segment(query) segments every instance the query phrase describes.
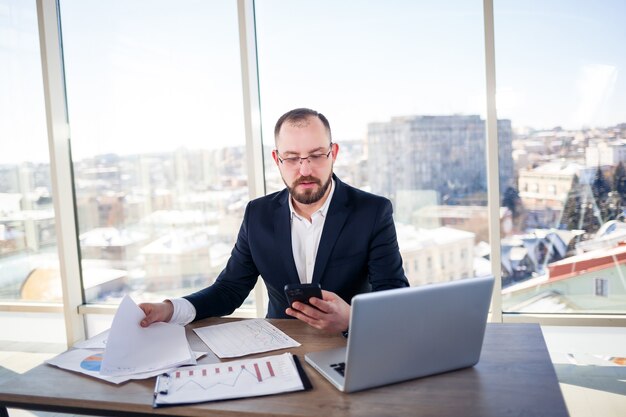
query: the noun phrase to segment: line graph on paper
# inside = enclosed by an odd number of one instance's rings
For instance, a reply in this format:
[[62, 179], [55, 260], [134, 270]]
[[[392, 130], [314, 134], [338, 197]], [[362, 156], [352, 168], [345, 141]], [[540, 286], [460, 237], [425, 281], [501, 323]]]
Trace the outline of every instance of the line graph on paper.
[[[236, 388], [238, 384], [248, 385], [256, 383], [261, 383], [265, 380], [277, 377], [270, 360], [262, 363], [255, 362], [247, 366], [243, 364], [236, 368], [232, 366], [217, 367], [213, 366], [199, 370], [189, 370], [177, 371], [169, 376], [175, 380], [172, 389], [175, 392], [190, 389], [197, 389], [208, 390], [222, 387], [227, 388]], [[176, 384], [180, 381], [183, 384]]]
[[225, 358], [242, 356], [254, 353], [258, 353], [299, 346], [300, 344], [291, 338], [283, 332], [263, 319], [251, 319], [194, 329], [194, 331], [218, 357]]
[[290, 353], [256, 359], [206, 365], [201, 365], [181, 368], [159, 378], [157, 385], [157, 404], [169, 404], [203, 402], [212, 400], [264, 395], [273, 393], [293, 391], [304, 388]]

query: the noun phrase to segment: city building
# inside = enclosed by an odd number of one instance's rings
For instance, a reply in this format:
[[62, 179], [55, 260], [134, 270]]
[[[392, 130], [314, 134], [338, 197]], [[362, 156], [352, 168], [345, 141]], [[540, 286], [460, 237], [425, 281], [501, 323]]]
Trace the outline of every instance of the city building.
[[546, 273], [548, 264], [562, 259], [568, 255], [574, 239], [585, 232], [581, 230], [536, 229], [524, 234], [515, 235], [501, 240], [501, 257], [503, 288], [516, 282], [523, 281], [535, 276], [540, 276]]
[[548, 264], [548, 273], [516, 285], [503, 289], [503, 303], [509, 311], [530, 311], [547, 313], [562, 312], [583, 312], [600, 311], [610, 313], [616, 313], [626, 309], [626, 245], [622, 244], [608, 250], [604, 248], [567, 258]]
[[398, 242], [404, 265], [404, 272], [412, 286], [469, 278], [474, 276], [474, 251], [475, 237], [473, 233], [455, 229], [450, 227], [440, 227], [433, 229], [418, 229], [409, 225], [397, 224]]
[[[418, 210], [413, 213], [411, 224], [418, 228], [430, 229], [445, 226], [473, 233], [476, 237], [477, 242], [489, 240], [488, 219], [488, 208], [484, 206], [440, 205], [429, 205]], [[510, 233], [512, 226], [511, 213], [506, 207], [500, 207], [500, 224], [501, 236], [503, 237]]]
[[[106, 300], [110, 297], [119, 298], [120, 294], [128, 290], [128, 281], [127, 271], [101, 267], [97, 262], [84, 262], [82, 278], [85, 292], [85, 298], [88, 300], [96, 300], [101, 301]], [[60, 273], [58, 264], [47, 268], [43, 267], [33, 269], [21, 286], [20, 291], [20, 298], [25, 301], [44, 302], [62, 302], [62, 282], [60, 278]]]
[[602, 249], [609, 249], [615, 247], [623, 242], [626, 242], [626, 225], [623, 221], [611, 220], [602, 225], [593, 238], [576, 243], [576, 249], [579, 253]]
[[156, 240], [148, 244], [141, 249], [141, 254], [144, 259], [145, 278], [143, 282], [144, 288], [150, 292], [163, 292], [167, 294], [177, 293], [183, 291], [182, 295], [194, 289], [200, 289], [212, 283], [223, 267], [230, 254], [232, 247], [216, 241], [214, 237], [217, 231], [215, 226], [213, 231], [198, 231], [172, 232], [165, 234]]
[[[414, 116], [395, 117], [387, 122], [377, 122], [368, 124], [367, 140], [368, 146], [368, 164], [370, 184], [372, 192], [383, 195], [398, 203], [400, 191], [413, 190], [432, 190], [439, 194], [438, 203], [454, 201], [475, 193], [486, 193], [486, 140], [485, 121], [476, 115], [462, 115], [436, 116], [416, 115]], [[512, 132], [510, 120], [498, 120], [498, 130], [500, 177], [500, 186], [502, 191], [513, 181]]]
[[590, 184], [597, 169], [566, 160], [555, 160], [533, 168], [519, 169], [519, 193], [523, 206], [535, 219], [536, 225], [551, 225], [558, 224], [569, 192], [572, 187], [572, 181], [576, 175], [580, 184]]
[[626, 162], [626, 140], [623, 139], [611, 142], [601, 141], [598, 143], [588, 147], [585, 150], [585, 162], [588, 167], [615, 166], [622, 162]]

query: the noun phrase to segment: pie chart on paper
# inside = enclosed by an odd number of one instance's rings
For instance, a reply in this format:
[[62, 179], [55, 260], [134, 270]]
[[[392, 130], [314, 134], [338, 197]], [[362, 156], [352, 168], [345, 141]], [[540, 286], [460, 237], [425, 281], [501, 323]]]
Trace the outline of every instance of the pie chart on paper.
[[96, 372], [100, 371], [102, 361], [103, 357], [102, 353], [97, 353], [99, 354], [94, 354], [87, 357], [80, 362], [80, 367], [86, 370]]

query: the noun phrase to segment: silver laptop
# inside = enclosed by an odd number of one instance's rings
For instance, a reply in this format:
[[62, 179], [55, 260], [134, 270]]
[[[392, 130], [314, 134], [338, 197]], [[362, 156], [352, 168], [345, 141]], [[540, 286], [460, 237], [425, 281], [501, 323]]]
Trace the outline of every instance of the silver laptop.
[[494, 281], [494, 277], [490, 276], [408, 288], [396, 289], [357, 295], [352, 300], [352, 309], [347, 347], [307, 353], [304, 359], [342, 391], [351, 392], [472, 366], [478, 362], [480, 356]]

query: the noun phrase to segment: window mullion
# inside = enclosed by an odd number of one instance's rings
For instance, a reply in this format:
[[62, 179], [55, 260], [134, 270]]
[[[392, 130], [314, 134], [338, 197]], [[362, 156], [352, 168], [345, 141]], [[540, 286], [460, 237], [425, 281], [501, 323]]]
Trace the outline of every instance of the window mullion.
[[485, 52], [486, 87], [487, 114], [486, 119], [487, 142], [486, 151], [487, 171], [489, 238], [491, 250], [490, 254], [491, 268], [495, 278], [494, 290], [492, 299], [491, 314], [491, 320], [495, 322], [502, 322], [502, 301], [500, 228], [499, 175], [497, 117], [496, 108], [495, 44], [494, 35], [493, 0], [483, 0]]
[[37, 0], [37, 7], [43, 81], [51, 172], [51, 178], [53, 193], [63, 298], [63, 308], [66, 331], [66, 336], [68, 347], [85, 338], [85, 327], [83, 318], [78, 312], [78, 308], [84, 301], [77, 234], [77, 230], [70, 147], [70, 134], [67, 111], [67, 99], [66, 95], [60, 30], [59, 5], [56, 0]]
[[[238, 0], [238, 15], [241, 67], [246, 141], [247, 169], [249, 196], [251, 200], [265, 195], [265, 185], [263, 155], [263, 148], [258, 70], [258, 64], [254, 4], [254, 0]], [[263, 284], [260, 280], [255, 289], [255, 296], [257, 316], [263, 317], [266, 303], [265, 296], [266, 292]]]

